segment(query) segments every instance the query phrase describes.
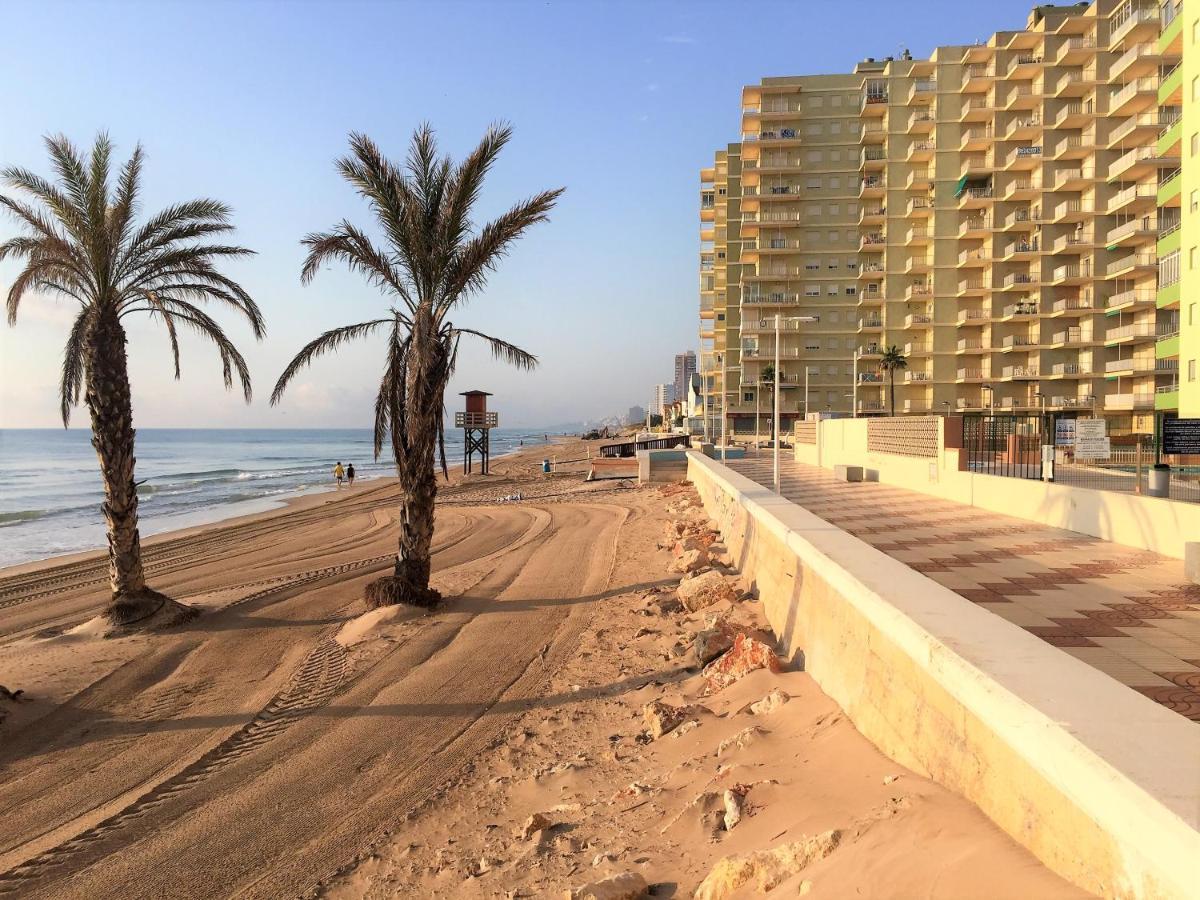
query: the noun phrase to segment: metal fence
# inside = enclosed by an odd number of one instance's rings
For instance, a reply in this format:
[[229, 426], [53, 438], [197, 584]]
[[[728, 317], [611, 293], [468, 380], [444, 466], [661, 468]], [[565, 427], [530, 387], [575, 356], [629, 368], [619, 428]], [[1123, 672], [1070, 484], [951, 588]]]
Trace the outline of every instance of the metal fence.
[[[1008, 415], [968, 415], [963, 419], [963, 440], [968, 469], [976, 473], [1040, 480], [1049, 475], [1055, 483], [1100, 490], [1149, 493], [1152, 478], [1167, 478], [1167, 496], [1174, 500], [1200, 502], [1200, 458], [1161, 454], [1157, 436], [1113, 437], [1109, 457], [1102, 459], [1079, 459], [1072, 445], [1054, 446], [1052, 471], [1045, 471], [1043, 445], [1055, 444], [1059, 420], [1084, 418], [1071, 415], [1012, 414]], [[1168, 467], [1167, 471], [1155, 470], [1156, 464]]]

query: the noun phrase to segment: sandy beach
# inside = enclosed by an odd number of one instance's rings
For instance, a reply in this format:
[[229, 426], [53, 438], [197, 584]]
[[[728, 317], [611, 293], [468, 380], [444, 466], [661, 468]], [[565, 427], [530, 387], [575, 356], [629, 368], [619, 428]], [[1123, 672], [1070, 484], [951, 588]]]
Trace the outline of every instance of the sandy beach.
[[[0, 684], [24, 694], [0, 705], [0, 894], [52, 897], [557, 896], [584, 883], [625, 874], [644, 878], [655, 896], [690, 896], [721, 858], [838, 831], [837, 848], [788, 879], [784, 895], [891, 897], [1078, 896], [964, 800], [890, 762], [859, 734], [803, 672], [758, 670], [711, 696], [692, 649], [695, 636], [719, 617], [770, 642], [751, 596], [692, 613], [672, 601], [682, 574], [662, 531], [691, 502], [686, 487], [640, 487], [628, 480], [585, 482], [587, 445], [574, 439], [555, 446], [561, 470], [543, 476], [541, 446], [495, 461], [491, 477], [458, 478], [439, 495], [433, 581], [448, 601], [431, 615], [400, 607], [366, 614], [362, 586], [390, 566], [395, 547], [396, 487], [389, 480], [302, 498], [282, 510], [148, 540], [147, 572], [154, 587], [203, 610], [197, 620], [162, 632], [104, 640], [87, 624], [105, 601], [104, 570], [96, 553], [0, 571]], [[643, 709], [656, 701], [677, 708], [704, 707], [680, 736], [647, 737]], [[723, 820], [723, 795], [734, 788], [745, 805], [735, 828]], [[775, 691], [787, 704], [755, 716], [748, 705]]]

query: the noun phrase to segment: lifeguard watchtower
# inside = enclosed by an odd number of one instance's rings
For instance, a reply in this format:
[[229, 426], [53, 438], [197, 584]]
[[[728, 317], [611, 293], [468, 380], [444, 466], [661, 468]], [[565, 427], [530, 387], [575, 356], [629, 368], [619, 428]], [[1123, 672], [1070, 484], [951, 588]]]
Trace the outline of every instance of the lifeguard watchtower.
[[498, 426], [498, 414], [487, 410], [487, 398], [491, 393], [477, 390], [461, 392], [465, 399], [466, 410], [455, 414], [455, 427], [461, 427], [464, 431], [464, 473], [471, 473], [474, 454], [479, 452], [482, 474], [488, 474], [490, 451], [489, 429]]

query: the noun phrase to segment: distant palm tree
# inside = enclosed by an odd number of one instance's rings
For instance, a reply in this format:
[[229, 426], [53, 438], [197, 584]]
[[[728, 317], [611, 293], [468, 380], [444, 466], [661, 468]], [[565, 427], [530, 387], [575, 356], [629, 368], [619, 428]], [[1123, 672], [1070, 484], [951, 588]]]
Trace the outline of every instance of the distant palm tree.
[[907, 369], [909, 361], [897, 345], [892, 345], [885, 348], [879, 363], [879, 370], [888, 372], [889, 378], [890, 408], [891, 415], [895, 416], [894, 376], [896, 371]]
[[111, 140], [104, 134], [97, 136], [89, 157], [81, 155], [64, 136], [45, 139], [57, 180], [53, 183], [23, 168], [11, 167], [0, 173], [6, 183], [34, 200], [33, 204], [0, 195], [0, 205], [16, 218], [25, 233], [0, 244], [0, 261], [12, 256], [25, 262], [7, 294], [7, 321], [14, 326], [23, 297], [32, 290], [62, 297], [80, 306], [66, 345], [60, 385], [61, 416], [65, 427], [81, 393], [90, 413], [92, 433], [104, 483], [111, 599], [106, 615], [113, 624], [130, 624], [149, 617], [171, 601], [146, 586], [140, 546], [131, 401], [124, 318], [144, 312], [164, 325], [179, 379], [178, 329], [187, 328], [214, 342], [221, 359], [226, 387], [231, 388], [235, 372], [247, 402], [251, 399], [251, 381], [243, 358], [217, 322], [195, 304], [212, 301], [228, 305], [248, 319], [256, 337], [264, 335], [262, 314], [245, 289], [216, 270], [218, 260], [249, 255], [247, 248], [207, 242], [232, 231], [229, 207], [205, 198], [171, 206], [136, 227], [143, 153], [138, 145], [110, 187]]
[[338, 161], [339, 172], [366, 199], [383, 232], [386, 246], [376, 246], [364, 232], [344, 220], [328, 232], [309, 235], [303, 240], [309, 251], [301, 276], [307, 284], [326, 260], [342, 261], [394, 302], [387, 316], [325, 332], [302, 349], [279, 377], [270, 402], [279, 403], [291, 379], [314, 359], [348, 341], [387, 329], [386, 363], [375, 405], [374, 445], [376, 458], [389, 439], [402, 490], [399, 549], [393, 575], [370, 583], [366, 598], [374, 607], [402, 602], [422, 606], [434, 606], [441, 596], [429, 587], [436, 492], [435, 447], [440, 451], [442, 472], [446, 472], [444, 445], [444, 393], [456, 364], [459, 340], [463, 335], [481, 338], [490, 345], [493, 355], [521, 368], [532, 369], [538, 362], [533, 355], [503, 340], [454, 325], [449, 317], [485, 287], [487, 276], [529, 227], [546, 220], [562, 190], [546, 191], [520, 203], [495, 220], [475, 230], [470, 217], [487, 173], [512, 134], [508, 126], [492, 126], [472, 154], [458, 164], [439, 156], [433, 130], [425, 124], [414, 133], [405, 165], [389, 162], [370, 139], [358, 133], [350, 136], [351, 155]]
[[[773, 399], [774, 387], [775, 369], [773, 363], [768, 363], [761, 369], [760, 376], [760, 391], [762, 386], [766, 386]], [[771, 429], [771, 439], [774, 440], [774, 427], [775, 423], [773, 415], [769, 412], [768, 417]], [[756, 418], [755, 432], [757, 441], [758, 423]]]

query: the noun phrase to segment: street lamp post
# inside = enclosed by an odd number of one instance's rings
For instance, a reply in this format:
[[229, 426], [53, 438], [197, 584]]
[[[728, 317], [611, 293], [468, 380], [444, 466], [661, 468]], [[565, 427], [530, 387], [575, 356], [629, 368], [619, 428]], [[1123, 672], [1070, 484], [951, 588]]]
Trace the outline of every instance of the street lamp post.
[[856, 418], [858, 409], [857, 404], [858, 380], [858, 364], [861, 348], [856, 346], [853, 356], [853, 371], [852, 397], [852, 418]]
[[[779, 446], [781, 442], [780, 417], [780, 398], [781, 364], [780, 355], [781, 329], [785, 318], [777, 313], [774, 318], [775, 342], [775, 356], [774, 382], [775, 392], [773, 400], [774, 424], [773, 457], [773, 484], [776, 494], [780, 494], [779, 453]], [[820, 317], [812, 316], [787, 317], [787, 322], [797, 324], [818, 322]], [[806, 411], [807, 409], [807, 359], [806, 361]]]

